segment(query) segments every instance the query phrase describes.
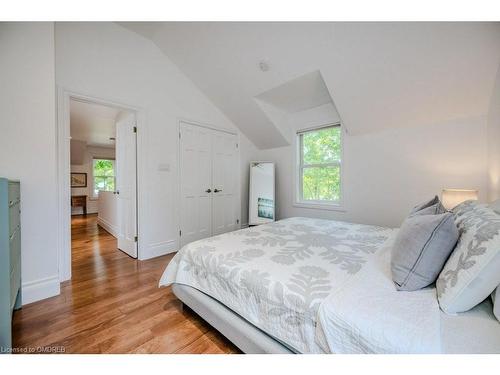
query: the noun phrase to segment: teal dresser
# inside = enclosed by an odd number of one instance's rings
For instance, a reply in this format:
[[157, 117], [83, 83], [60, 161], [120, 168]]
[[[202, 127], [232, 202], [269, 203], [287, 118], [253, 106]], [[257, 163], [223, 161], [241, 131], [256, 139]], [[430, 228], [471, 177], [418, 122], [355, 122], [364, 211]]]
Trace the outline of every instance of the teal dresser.
[[21, 282], [21, 237], [20, 214], [20, 183], [16, 181], [11, 181], [4, 178], [0, 178], [0, 353], [8, 353], [12, 345], [12, 320], [13, 310], [21, 307], [21, 294], [20, 290]]

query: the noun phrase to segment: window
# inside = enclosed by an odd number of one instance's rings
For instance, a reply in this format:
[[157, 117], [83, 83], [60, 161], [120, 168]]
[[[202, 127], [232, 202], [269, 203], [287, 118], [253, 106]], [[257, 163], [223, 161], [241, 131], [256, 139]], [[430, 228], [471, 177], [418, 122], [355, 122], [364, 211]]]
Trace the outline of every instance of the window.
[[297, 132], [298, 156], [298, 172], [297, 203], [316, 205], [330, 205], [339, 206], [341, 201], [341, 172], [342, 138], [340, 124], [335, 124], [312, 130]]
[[94, 197], [98, 197], [98, 191], [115, 191], [115, 161], [108, 159], [93, 159], [93, 193]]

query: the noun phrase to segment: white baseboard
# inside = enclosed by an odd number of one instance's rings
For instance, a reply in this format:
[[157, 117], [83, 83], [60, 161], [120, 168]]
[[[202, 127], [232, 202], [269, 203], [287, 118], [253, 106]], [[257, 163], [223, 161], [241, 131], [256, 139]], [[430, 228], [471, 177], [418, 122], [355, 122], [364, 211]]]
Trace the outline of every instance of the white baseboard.
[[173, 252], [178, 251], [178, 244], [176, 240], [169, 240], [147, 245], [146, 250], [139, 250], [139, 259], [144, 260], [149, 259], [168, 254]]
[[24, 305], [44, 299], [55, 296], [60, 294], [60, 286], [59, 275], [54, 276], [50, 277], [28, 282], [22, 284], [22, 304]]
[[116, 238], [117, 238], [118, 232], [118, 228], [107, 221], [100, 217], [98, 217], [97, 224], [103, 228], [105, 230]]

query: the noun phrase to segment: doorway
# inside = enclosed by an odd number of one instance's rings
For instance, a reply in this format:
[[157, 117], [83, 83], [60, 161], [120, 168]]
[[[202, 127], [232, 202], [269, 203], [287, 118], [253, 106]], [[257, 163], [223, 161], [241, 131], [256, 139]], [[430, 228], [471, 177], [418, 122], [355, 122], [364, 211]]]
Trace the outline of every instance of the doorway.
[[[133, 258], [138, 258], [138, 224], [137, 215], [138, 211], [137, 176], [137, 111], [133, 108], [83, 96], [67, 93], [58, 103], [64, 107], [59, 109], [60, 118], [58, 139], [59, 143], [60, 198], [61, 202], [60, 212], [64, 230], [68, 230], [66, 237], [63, 232], [59, 264], [61, 281], [70, 279], [73, 254], [71, 225], [77, 218], [97, 227], [89, 229], [87, 233], [98, 233], [105, 231], [116, 239], [116, 251], [120, 251]], [[99, 253], [99, 246], [97, 241], [93, 252]], [[88, 241], [92, 241], [91, 234]]]

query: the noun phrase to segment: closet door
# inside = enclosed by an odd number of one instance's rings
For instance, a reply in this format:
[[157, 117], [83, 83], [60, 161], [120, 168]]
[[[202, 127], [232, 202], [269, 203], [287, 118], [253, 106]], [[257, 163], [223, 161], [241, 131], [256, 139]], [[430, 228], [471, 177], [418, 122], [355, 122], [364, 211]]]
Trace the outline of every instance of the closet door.
[[212, 140], [212, 130], [186, 123], [181, 123], [180, 132], [180, 184], [181, 200], [180, 204], [181, 214], [181, 231], [180, 242], [181, 246], [186, 244], [212, 235]]
[[213, 148], [213, 159], [212, 163], [213, 167], [213, 235], [219, 234], [235, 230], [239, 228], [237, 202], [239, 195], [237, 194], [239, 173], [237, 139], [235, 135], [218, 131], [214, 131], [212, 140]]

